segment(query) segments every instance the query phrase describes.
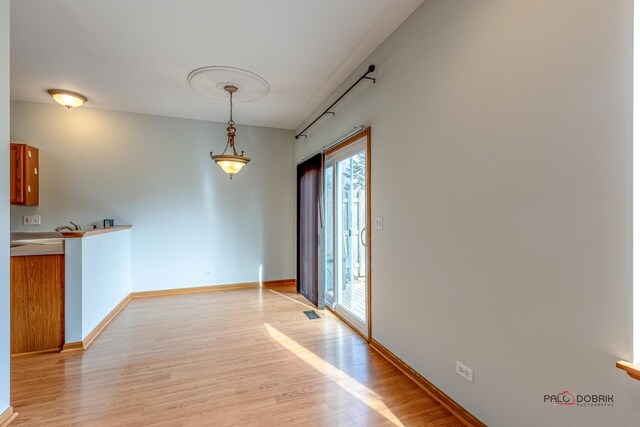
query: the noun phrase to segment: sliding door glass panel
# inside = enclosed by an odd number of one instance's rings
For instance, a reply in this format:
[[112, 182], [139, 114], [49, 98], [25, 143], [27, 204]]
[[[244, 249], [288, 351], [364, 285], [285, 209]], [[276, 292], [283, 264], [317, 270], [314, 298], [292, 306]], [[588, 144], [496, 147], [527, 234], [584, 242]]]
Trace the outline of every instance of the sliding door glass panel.
[[332, 307], [334, 302], [334, 216], [334, 166], [331, 164], [325, 168], [324, 183], [324, 213], [325, 223], [324, 229], [325, 267], [325, 300], [326, 304]]
[[367, 210], [366, 201], [366, 156], [364, 149], [336, 162], [334, 195], [335, 211], [335, 253], [333, 259], [335, 266], [334, 272], [336, 280], [337, 306], [362, 323], [361, 327], [367, 323], [366, 305], [367, 285], [367, 250], [365, 244]]

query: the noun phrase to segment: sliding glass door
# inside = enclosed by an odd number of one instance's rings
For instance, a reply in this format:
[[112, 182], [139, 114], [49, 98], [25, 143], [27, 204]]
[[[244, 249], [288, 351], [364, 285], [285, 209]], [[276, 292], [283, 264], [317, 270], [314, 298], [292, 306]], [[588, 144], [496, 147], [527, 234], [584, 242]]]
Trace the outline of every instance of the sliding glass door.
[[334, 169], [333, 163], [328, 162], [325, 158], [324, 181], [324, 192], [323, 196], [324, 202], [324, 216], [325, 220], [324, 233], [324, 244], [325, 252], [324, 256], [325, 272], [325, 305], [333, 309], [335, 298], [334, 285], [334, 252], [335, 248], [334, 239], [334, 197], [333, 193]]
[[361, 139], [337, 151], [331, 153], [325, 158], [324, 179], [324, 217], [326, 218], [324, 230], [325, 252], [325, 301], [327, 306], [367, 337], [369, 320], [368, 305], [369, 292], [368, 283], [369, 260], [368, 251], [368, 217], [367, 194], [368, 190], [367, 157], [367, 137]]

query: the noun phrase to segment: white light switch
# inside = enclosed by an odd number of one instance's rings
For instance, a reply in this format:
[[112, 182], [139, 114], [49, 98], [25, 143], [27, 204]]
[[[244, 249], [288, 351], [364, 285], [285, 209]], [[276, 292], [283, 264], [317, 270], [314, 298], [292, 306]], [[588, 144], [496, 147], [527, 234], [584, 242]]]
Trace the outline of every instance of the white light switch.
[[374, 225], [376, 230], [383, 230], [383, 217], [381, 216], [377, 216], [379, 217], [375, 217], [375, 223]]
[[39, 215], [34, 215], [28, 216], [30, 215], [26, 215], [24, 216], [23, 217], [23, 225], [41, 225], [41, 216]]

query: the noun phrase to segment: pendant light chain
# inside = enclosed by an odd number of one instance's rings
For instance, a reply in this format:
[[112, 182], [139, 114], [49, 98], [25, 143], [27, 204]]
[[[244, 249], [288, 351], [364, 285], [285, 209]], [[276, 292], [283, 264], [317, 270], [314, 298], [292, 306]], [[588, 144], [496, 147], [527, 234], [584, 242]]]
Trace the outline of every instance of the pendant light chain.
[[[234, 124], [232, 116], [233, 112], [233, 93], [232, 91], [228, 91], [228, 92], [230, 96], [230, 119], [227, 124], [232, 128]], [[229, 127], [228, 130], [228, 136], [227, 143], [222, 153], [222, 155], [224, 155], [229, 147], [230, 143], [230, 141], [234, 141], [229, 133]], [[233, 143], [232, 145], [232, 149], [236, 155], [235, 150]]]
[[230, 88], [229, 86], [224, 89], [228, 89], [230, 96], [230, 118], [228, 122], [229, 127], [227, 128], [228, 136], [228, 146], [232, 148], [233, 155], [238, 156], [238, 153], [236, 152], [234, 140], [236, 131], [234, 124], [233, 117], [233, 94], [238, 88], [231, 86]]
[[230, 91], [230, 119], [228, 123], [231, 127], [232, 126], [234, 125], [233, 118], [233, 92]]

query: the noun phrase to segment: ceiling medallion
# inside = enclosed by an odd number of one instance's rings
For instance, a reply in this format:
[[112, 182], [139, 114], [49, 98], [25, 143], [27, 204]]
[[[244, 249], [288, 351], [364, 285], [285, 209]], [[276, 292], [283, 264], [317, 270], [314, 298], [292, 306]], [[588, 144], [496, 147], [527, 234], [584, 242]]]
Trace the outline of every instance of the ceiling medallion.
[[192, 71], [188, 76], [188, 82], [194, 89], [206, 95], [217, 99], [226, 100], [228, 97], [225, 87], [230, 86], [234, 86], [239, 90], [234, 99], [237, 102], [252, 102], [263, 98], [270, 92], [270, 86], [266, 80], [258, 75], [249, 71], [238, 68], [219, 66], [207, 66]]

